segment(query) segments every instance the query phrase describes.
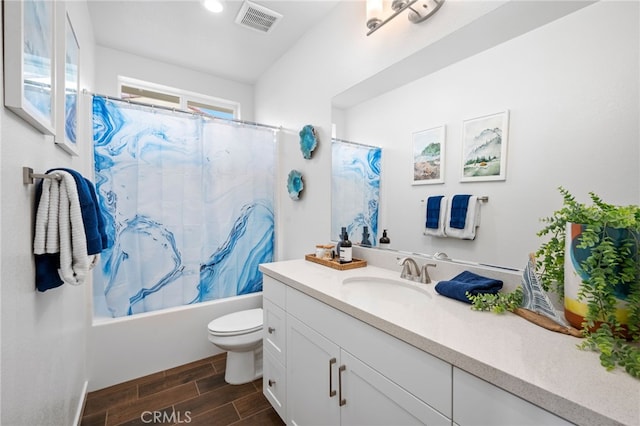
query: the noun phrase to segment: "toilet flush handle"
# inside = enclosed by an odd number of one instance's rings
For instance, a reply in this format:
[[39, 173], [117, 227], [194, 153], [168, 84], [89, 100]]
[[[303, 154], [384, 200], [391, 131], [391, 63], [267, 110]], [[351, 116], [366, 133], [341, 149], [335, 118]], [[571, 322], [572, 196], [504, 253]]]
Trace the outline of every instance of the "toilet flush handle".
[[270, 334], [274, 334], [272, 333], [276, 330], [275, 329], [274, 327], [268, 327], [268, 333]]

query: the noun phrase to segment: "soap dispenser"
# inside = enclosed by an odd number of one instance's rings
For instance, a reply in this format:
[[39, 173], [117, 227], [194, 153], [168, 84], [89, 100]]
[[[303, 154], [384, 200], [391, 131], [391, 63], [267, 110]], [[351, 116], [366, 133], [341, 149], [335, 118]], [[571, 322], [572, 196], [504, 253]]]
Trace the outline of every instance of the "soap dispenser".
[[369, 238], [370, 235], [368, 231], [368, 226], [363, 226], [362, 240], [361, 243], [362, 246], [371, 246], [371, 242]]
[[385, 228], [383, 231], [383, 234], [379, 241], [379, 244], [380, 248], [387, 248], [387, 250], [390, 246], [390, 240], [387, 235], [387, 231]]
[[347, 234], [346, 229], [346, 227], [342, 227], [341, 230], [341, 232], [339, 236], [339, 240], [336, 246], [335, 253], [339, 260], [340, 256], [340, 251], [342, 243], [344, 242], [345, 236]]
[[348, 240], [348, 235], [345, 230], [343, 237], [343, 241], [340, 242], [339, 253], [339, 260], [340, 264], [352, 262], [352, 243]]

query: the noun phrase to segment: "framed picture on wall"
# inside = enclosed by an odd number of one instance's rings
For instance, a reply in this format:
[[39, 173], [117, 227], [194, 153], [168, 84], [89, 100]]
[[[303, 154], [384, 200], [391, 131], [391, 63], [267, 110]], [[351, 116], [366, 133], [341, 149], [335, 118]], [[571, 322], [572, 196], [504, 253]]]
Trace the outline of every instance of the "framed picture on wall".
[[488, 181], [506, 180], [509, 110], [464, 121], [463, 128], [461, 182]]
[[30, 124], [44, 134], [55, 135], [55, 36], [54, 32], [55, 2], [47, 1], [24, 0], [24, 1], [4, 1], [4, 71], [5, 105]]
[[437, 184], [444, 183], [445, 151], [445, 126], [441, 126], [413, 133], [412, 140], [413, 147], [412, 151], [413, 173], [412, 185], [433, 184]]
[[57, 86], [60, 92], [56, 102], [56, 134], [55, 141], [57, 145], [72, 155], [78, 155], [77, 144], [78, 117], [77, 119], [79, 95], [79, 44], [69, 15], [63, 2], [58, 3], [57, 20], [60, 24], [57, 29], [57, 47], [58, 57]]

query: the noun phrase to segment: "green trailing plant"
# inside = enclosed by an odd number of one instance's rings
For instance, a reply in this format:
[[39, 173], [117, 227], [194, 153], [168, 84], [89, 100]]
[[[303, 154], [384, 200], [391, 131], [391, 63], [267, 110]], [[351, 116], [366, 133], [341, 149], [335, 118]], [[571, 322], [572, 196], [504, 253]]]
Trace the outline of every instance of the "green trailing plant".
[[513, 312], [514, 310], [522, 305], [523, 296], [521, 287], [517, 287], [513, 292], [505, 293], [500, 292], [495, 294], [480, 294], [474, 295], [468, 292], [466, 294], [467, 298], [472, 302], [472, 309], [479, 311], [490, 311], [499, 314], [506, 312]]
[[[584, 226], [577, 249], [589, 249], [589, 254], [580, 265], [588, 277], [584, 279], [577, 298], [587, 304], [587, 312], [583, 326], [586, 338], [579, 347], [599, 352], [602, 365], [609, 370], [621, 366], [633, 377], [640, 378], [640, 263], [639, 259], [640, 207], [635, 205], [627, 206], [618, 206], [605, 203], [595, 193], [589, 193], [592, 203], [588, 205], [579, 202], [565, 189], [560, 186], [559, 190], [563, 197], [563, 206], [549, 217], [542, 219], [546, 226], [536, 234], [540, 236], [548, 236], [548, 240], [542, 244], [536, 253], [538, 272], [545, 290], [557, 292], [560, 297], [564, 297], [564, 276], [566, 224], [571, 223], [580, 224]], [[615, 289], [621, 286], [626, 289], [628, 310], [627, 325], [622, 325], [616, 315], [617, 305]]]

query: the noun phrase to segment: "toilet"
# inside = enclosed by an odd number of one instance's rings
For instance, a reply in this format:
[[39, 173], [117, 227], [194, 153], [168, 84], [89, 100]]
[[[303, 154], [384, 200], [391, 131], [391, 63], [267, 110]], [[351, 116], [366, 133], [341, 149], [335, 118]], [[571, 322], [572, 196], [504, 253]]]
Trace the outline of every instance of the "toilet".
[[212, 320], [208, 325], [208, 340], [221, 349], [227, 351], [225, 381], [230, 384], [244, 384], [262, 377], [263, 308], [257, 308], [232, 313]]

